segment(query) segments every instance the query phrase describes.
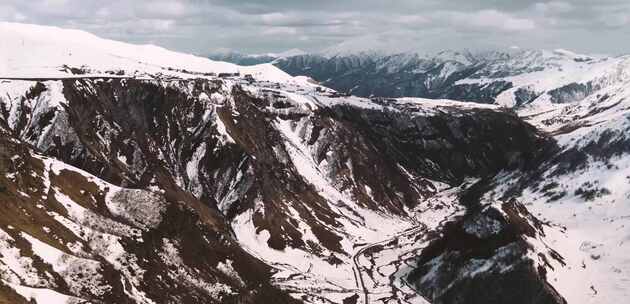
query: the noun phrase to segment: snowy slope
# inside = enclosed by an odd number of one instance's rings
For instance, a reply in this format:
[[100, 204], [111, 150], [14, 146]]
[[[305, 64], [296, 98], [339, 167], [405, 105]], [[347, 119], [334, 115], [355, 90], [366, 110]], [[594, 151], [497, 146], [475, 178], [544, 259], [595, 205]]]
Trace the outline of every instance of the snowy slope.
[[[508, 174], [497, 177], [497, 188], [486, 195], [496, 198], [516, 193], [520, 201], [527, 202], [528, 209], [555, 228], [548, 230], [548, 244], [557, 250], [564, 258], [565, 265], [557, 263], [548, 274], [551, 283], [571, 303], [609, 303], [630, 297], [630, 260], [627, 255], [630, 237], [630, 207], [627, 203], [630, 197], [628, 178], [630, 174], [630, 140], [628, 136], [630, 111], [630, 85], [626, 58], [619, 58], [597, 67], [593, 67], [573, 75], [569, 81], [580, 81], [599, 80], [603, 86], [581, 100], [559, 104], [542, 97], [518, 110], [519, 114], [532, 124], [554, 136], [560, 147], [558, 152], [530, 175], [516, 176]], [[544, 74], [540, 81], [545, 81]]]
[[[595, 57], [562, 52], [558, 50], [552, 52], [542, 51], [534, 55], [528, 56], [508, 67], [498, 65], [486, 73], [500, 74], [502, 70], [518, 70], [525, 67], [534, 68], [534, 70], [499, 78], [484, 76], [474, 79], [463, 80], [457, 83], [486, 83], [499, 80], [503, 80], [512, 83], [513, 87], [503, 92], [496, 97], [496, 103], [506, 106], [514, 106], [524, 103], [518, 101], [516, 91], [521, 90], [531, 91], [537, 98], [526, 101], [530, 103], [536, 100], [548, 100], [552, 102], [559, 103], [578, 101], [598, 90], [608, 86], [622, 83], [630, 79], [630, 57], [626, 56], [618, 57]], [[573, 85], [583, 85], [589, 87], [573, 92], [569, 89]], [[560, 95], [563, 90], [569, 92], [564, 96]]]
[[255, 57], [259, 57], [264, 56], [276, 58], [276, 59], [281, 58], [296, 56], [302, 55], [306, 54], [306, 52], [300, 49], [293, 48], [282, 52], [276, 53], [257, 54], [251, 55], [249, 56]]
[[325, 54], [312, 54], [289, 57], [273, 62], [276, 66], [293, 75], [306, 75], [333, 89], [365, 97], [373, 96], [388, 97], [412, 97], [450, 99], [483, 103], [494, 103], [509, 107], [519, 106], [530, 103], [537, 99], [545, 99], [555, 103], [578, 101], [606, 86], [619, 83], [628, 79], [629, 56], [612, 57], [599, 55], [583, 55], [560, 49], [556, 50], [510, 50], [488, 51], [459, 51], [447, 50], [431, 54], [424, 54], [416, 50], [399, 53], [394, 51], [386, 52], [372, 51], [368, 48], [362, 51], [354, 50], [333, 55]]
[[135, 45], [101, 38], [83, 31], [36, 25], [0, 22], [0, 38], [3, 42], [0, 46], [0, 78], [51, 78], [68, 76], [68, 72], [63, 70], [63, 66], [88, 69], [90, 74], [102, 75], [106, 72], [124, 71], [125, 76], [139, 76], [158, 73], [182, 75], [171, 70], [201, 73], [233, 73], [252, 74], [259, 79], [280, 82], [292, 79], [289, 75], [268, 64], [248, 67], [243, 67], [228, 63], [213, 61], [206, 58], [175, 52], [153, 45]]
[[[175, 201], [173, 189], [133, 189], [120, 187], [64, 162], [38, 154], [26, 145], [0, 131], [0, 201], [3, 205], [0, 222], [0, 284], [3, 288], [0, 298], [8, 303], [64, 304], [90, 302], [103, 303], [120, 303], [213, 302], [234, 301], [236, 296], [245, 301], [266, 302], [265, 297], [287, 303], [293, 302], [286, 295], [268, 288], [269, 275], [264, 265], [244, 252], [229, 239], [229, 234], [221, 224], [221, 220], [199, 202], [185, 198]], [[191, 223], [185, 234], [172, 220]], [[189, 254], [197, 250], [213, 252], [190, 259]], [[201, 217], [188, 211], [195, 208], [206, 209]]]

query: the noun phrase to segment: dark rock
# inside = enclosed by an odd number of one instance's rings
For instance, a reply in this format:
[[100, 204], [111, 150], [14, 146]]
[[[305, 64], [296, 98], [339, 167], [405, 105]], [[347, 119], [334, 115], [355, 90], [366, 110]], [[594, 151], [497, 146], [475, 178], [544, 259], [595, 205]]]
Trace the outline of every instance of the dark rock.
[[[543, 303], [567, 303], [546, 280], [545, 266], [536, 266], [537, 261], [528, 258], [528, 253], [532, 249], [525, 239], [544, 233], [541, 222], [528, 213], [524, 206], [514, 200], [503, 204], [499, 209], [491, 205], [478, 209], [472, 209], [464, 216], [446, 224], [441, 237], [431, 243], [418, 258], [419, 266], [410, 274], [409, 278], [422, 294], [434, 303], [514, 303], [518, 304]], [[541, 258], [547, 255], [560, 260], [560, 257], [549, 248], [549, 252], [540, 253]]]

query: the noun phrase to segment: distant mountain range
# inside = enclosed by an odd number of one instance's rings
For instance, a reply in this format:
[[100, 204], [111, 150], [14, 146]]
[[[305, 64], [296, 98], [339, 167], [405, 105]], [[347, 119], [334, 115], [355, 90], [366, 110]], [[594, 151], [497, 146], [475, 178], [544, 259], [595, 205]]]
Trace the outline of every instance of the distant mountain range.
[[421, 55], [417, 53], [388, 54], [381, 52], [336, 53], [320, 54], [301, 54], [292, 56], [272, 57], [254, 57], [242, 55], [233, 58], [226, 56], [219, 59], [230, 61], [243, 62], [256, 60], [256, 63], [269, 62], [293, 76], [302, 75], [310, 77], [321, 84], [339, 91], [359, 96], [440, 98], [485, 103], [495, 103], [508, 106], [527, 104], [535, 99], [548, 97], [552, 102], [562, 103], [580, 100], [608, 83], [625, 80], [625, 75], [619, 67], [627, 65], [628, 57], [611, 57], [582, 55], [563, 50], [516, 50], [476, 52], [447, 50], [430, 55]]
[[228, 62], [244, 66], [248, 66], [261, 64], [266, 63], [270, 63], [280, 58], [285, 58], [297, 56], [306, 55], [307, 53], [299, 49], [292, 49], [287, 51], [279, 53], [250, 54], [245, 54], [234, 51], [229, 51], [217, 52], [212, 54], [208, 56], [212, 60]]

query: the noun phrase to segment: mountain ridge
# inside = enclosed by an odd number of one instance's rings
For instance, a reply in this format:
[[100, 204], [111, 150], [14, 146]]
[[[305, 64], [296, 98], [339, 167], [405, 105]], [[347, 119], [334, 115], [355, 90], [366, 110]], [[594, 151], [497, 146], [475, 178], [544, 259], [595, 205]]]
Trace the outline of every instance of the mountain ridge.
[[[623, 60], [607, 62], [554, 53], [560, 63], [592, 72], [582, 76], [592, 84], [555, 90], [581, 79], [558, 80], [558, 76], [576, 70], [559, 70], [553, 59], [537, 61], [544, 53], [529, 58], [547, 68], [537, 71], [525, 70], [524, 75], [553, 80], [544, 93], [514, 108], [509, 103], [487, 104], [427, 98], [365, 98], [344, 94], [299, 76], [291, 77], [270, 64], [243, 67], [177, 54], [162, 59], [162, 50], [137, 63], [136, 46], [110, 46], [121, 58], [72, 44], [56, 44], [45, 37], [30, 37], [46, 46], [32, 52], [56, 51], [50, 58], [42, 56], [21, 64], [20, 39], [13, 31], [0, 31], [8, 39], [6, 74], [27, 78], [0, 80], [0, 198], [5, 216], [0, 217], [0, 299], [16, 302], [166, 303], [170, 302], [211, 303], [368, 303], [380, 299], [410, 303], [486, 302], [498, 299], [518, 303], [607, 303], [627, 296], [628, 260], [624, 253], [628, 231], [627, 207], [621, 203], [630, 193], [624, 182], [630, 171], [627, 115], [630, 101]], [[498, 65], [469, 72], [483, 79], [510, 79], [515, 90], [529, 84], [527, 79], [511, 79]]]
[[360, 52], [337, 56], [310, 54], [281, 58], [274, 58], [271, 62], [276, 66], [294, 76], [301, 75], [310, 77], [322, 84], [342, 92], [365, 97], [406, 97], [441, 98], [486, 103], [496, 103], [510, 107], [525, 105], [536, 100], [550, 98], [551, 102], [559, 103], [580, 100], [602, 87], [617, 82], [626, 81], [628, 56], [609, 57], [598, 55], [583, 55], [560, 49], [551, 51], [518, 49], [505, 51], [455, 51], [449, 50], [437, 52], [433, 55], [421, 55], [415, 52], [385, 54]]

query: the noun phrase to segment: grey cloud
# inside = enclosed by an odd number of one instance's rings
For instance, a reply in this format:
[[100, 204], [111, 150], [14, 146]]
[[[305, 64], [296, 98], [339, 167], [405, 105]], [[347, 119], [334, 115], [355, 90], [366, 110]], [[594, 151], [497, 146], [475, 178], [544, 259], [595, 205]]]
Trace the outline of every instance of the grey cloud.
[[0, 6], [0, 20], [26, 22], [84, 29], [105, 37], [139, 43], [153, 43], [183, 51], [204, 54], [213, 50], [229, 48], [247, 52], [270, 52], [293, 48], [315, 51], [349, 40], [369, 41], [391, 47], [405, 47], [427, 52], [448, 48], [504, 48], [514, 45], [530, 48], [570, 48], [580, 52], [625, 53], [630, 47], [627, 37], [630, 23], [630, 3], [626, 0], [552, 0], [487, 0], [483, 1], [457, 0], [446, 1], [434, 0], [243, 0], [188, 0], [170, 1], [112, 0], [108, 1], [92, 0], [3, 0]]

